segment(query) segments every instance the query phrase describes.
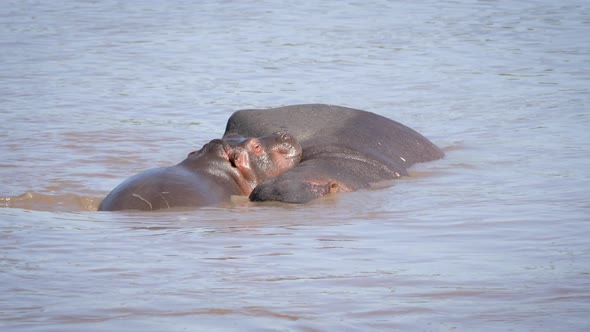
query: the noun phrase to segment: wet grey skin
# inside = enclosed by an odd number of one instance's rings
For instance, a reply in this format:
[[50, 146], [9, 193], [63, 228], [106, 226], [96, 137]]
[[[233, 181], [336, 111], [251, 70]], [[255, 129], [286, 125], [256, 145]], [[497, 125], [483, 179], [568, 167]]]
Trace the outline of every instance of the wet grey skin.
[[149, 211], [187, 207], [196, 207], [221, 204], [229, 202], [232, 195], [248, 196], [259, 183], [278, 175], [298, 164], [302, 153], [301, 147], [294, 137], [284, 132], [277, 132], [258, 138], [245, 138], [234, 134], [222, 139], [215, 139], [206, 144], [199, 150], [189, 153], [186, 159], [176, 165], [148, 170], [129, 178], [110, 192], [100, 204], [98, 211], [135, 210]]
[[370, 187], [375, 184], [408, 176], [408, 168], [417, 163], [430, 161], [442, 158], [444, 154], [435, 144], [414, 130], [398, 122], [373, 113], [361, 110], [331, 105], [317, 104], [306, 104], [267, 109], [240, 110], [234, 113], [228, 121], [224, 138], [234, 135], [249, 136], [261, 136], [280, 130], [288, 131], [300, 143], [303, 150], [300, 164], [291, 169], [256, 186], [249, 197], [254, 201], [279, 201], [293, 203], [304, 203], [331, 193], [353, 191]]

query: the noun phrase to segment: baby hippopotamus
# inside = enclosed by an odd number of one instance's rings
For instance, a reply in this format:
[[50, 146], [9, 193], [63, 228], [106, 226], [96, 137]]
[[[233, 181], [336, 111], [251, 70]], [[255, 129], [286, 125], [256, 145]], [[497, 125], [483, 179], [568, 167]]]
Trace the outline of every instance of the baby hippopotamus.
[[279, 175], [298, 164], [301, 158], [302, 149], [297, 140], [286, 132], [277, 132], [260, 138], [249, 138], [233, 135], [220, 139], [215, 139], [204, 145], [200, 150], [190, 153], [185, 160], [176, 165], [148, 170], [134, 176], [123, 182], [108, 194], [99, 206], [98, 211], [133, 210], [145, 210], [149, 211], [182, 207], [196, 207], [221, 204], [230, 201], [231, 194], [248, 196], [259, 183]]

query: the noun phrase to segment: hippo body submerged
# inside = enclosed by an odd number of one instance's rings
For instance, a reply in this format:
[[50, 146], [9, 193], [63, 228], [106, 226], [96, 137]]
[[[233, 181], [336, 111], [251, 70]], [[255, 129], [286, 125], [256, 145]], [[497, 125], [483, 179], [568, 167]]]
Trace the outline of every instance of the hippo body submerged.
[[251, 136], [262, 136], [278, 130], [285, 130], [292, 134], [301, 145], [303, 152], [300, 164], [278, 176], [258, 185], [249, 196], [252, 201], [280, 201], [294, 203], [303, 203], [332, 192], [351, 191], [369, 187], [375, 183], [394, 179], [408, 175], [407, 169], [414, 164], [443, 158], [444, 154], [440, 149], [426, 138], [409, 127], [387, 118], [370, 112], [338, 106], [319, 104], [306, 104], [267, 109], [240, 110], [234, 113], [228, 121], [224, 138], [232, 135]]
[[196, 207], [219, 204], [230, 201], [232, 195], [248, 195], [256, 185], [291, 168], [299, 162], [301, 155], [300, 145], [288, 133], [273, 133], [260, 138], [246, 138], [234, 135], [221, 139], [212, 140], [197, 151], [190, 153], [186, 159], [176, 165], [148, 170], [132, 177], [122, 183], [110, 192], [100, 204], [98, 211], [133, 210], [156, 210], [183, 207]]

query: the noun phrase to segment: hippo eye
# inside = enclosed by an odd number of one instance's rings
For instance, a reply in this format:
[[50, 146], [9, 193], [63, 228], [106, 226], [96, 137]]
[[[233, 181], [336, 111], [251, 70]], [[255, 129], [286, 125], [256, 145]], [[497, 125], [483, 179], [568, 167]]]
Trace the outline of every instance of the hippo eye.
[[248, 141], [248, 147], [249, 151], [257, 153], [257, 154], [263, 151], [263, 147], [261, 143], [258, 139], [253, 138]]

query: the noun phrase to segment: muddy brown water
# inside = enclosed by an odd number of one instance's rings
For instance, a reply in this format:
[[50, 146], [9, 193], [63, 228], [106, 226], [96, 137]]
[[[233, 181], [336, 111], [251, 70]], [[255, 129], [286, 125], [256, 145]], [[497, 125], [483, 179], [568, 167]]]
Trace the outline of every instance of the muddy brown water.
[[[70, 1], [58, 2], [6, 1], [0, 7], [0, 276], [0, 329], [9, 331], [588, 331], [590, 308], [590, 90], [590, 5], [584, 1], [538, 1], [376, 1], [354, 2], [326, 1], [319, 3], [143, 1]], [[152, 213], [94, 211], [102, 198], [121, 181], [143, 170], [173, 164], [224, 131], [225, 122], [234, 110], [314, 102], [329, 103], [368, 110], [404, 123], [431, 139], [447, 152], [444, 160], [416, 165], [410, 177], [374, 189], [332, 196], [304, 205], [254, 204], [237, 196], [230, 206]]]

